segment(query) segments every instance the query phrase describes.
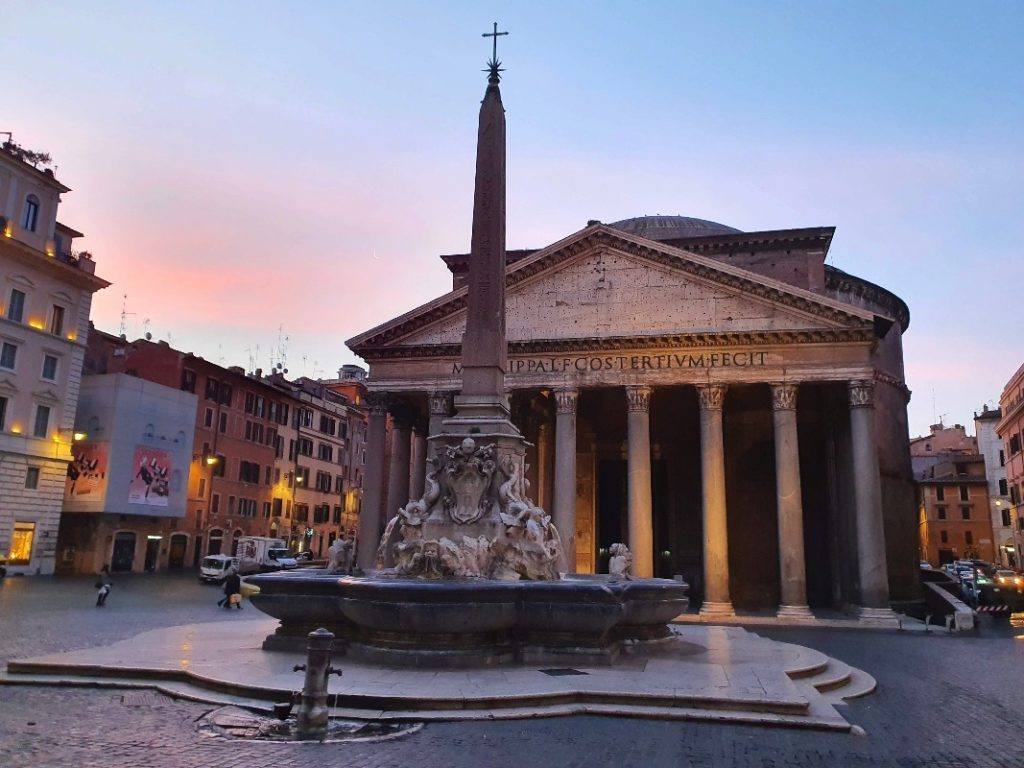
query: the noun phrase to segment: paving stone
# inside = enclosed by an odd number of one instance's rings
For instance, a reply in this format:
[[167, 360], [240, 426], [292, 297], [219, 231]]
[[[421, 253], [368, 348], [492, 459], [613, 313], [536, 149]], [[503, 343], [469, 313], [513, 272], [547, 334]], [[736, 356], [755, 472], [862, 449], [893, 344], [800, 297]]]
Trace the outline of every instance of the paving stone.
[[[524, 720], [490, 720], [431, 724], [415, 733], [388, 741], [335, 744], [265, 743], [204, 736], [197, 722], [214, 707], [153, 694], [146, 705], [129, 705], [111, 691], [64, 688], [0, 687], [0, 766], [7, 768], [140, 768], [197, 768], [270, 765], [280, 768], [344, 765], [359, 768], [455, 768], [497, 765], [650, 767], [839, 768], [1020, 768], [1023, 764], [1024, 644], [1007, 625], [985, 619], [977, 635], [757, 628], [757, 634], [810, 647], [871, 673], [878, 681], [878, 691], [844, 706], [844, 715], [866, 731], [863, 736], [712, 723], [670, 722], [585, 715]], [[206, 613], [219, 618], [216, 590], [200, 587], [192, 577], [157, 575], [122, 576], [105, 612], [89, 604], [92, 581], [68, 579], [6, 579], [0, 582], [0, 660], [104, 644], [155, 628], [194, 622]]]

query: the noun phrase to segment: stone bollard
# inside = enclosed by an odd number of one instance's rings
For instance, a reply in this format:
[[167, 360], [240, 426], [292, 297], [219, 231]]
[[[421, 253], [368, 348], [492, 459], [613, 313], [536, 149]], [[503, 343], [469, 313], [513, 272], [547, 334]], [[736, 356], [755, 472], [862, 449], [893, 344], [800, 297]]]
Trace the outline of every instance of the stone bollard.
[[320, 628], [308, 634], [307, 657], [307, 664], [294, 666], [294, 671], [306, 671], [296, 725], [298, 739], [321, 739], [327, 734], [328, 722], [327, 694], [329, 674], [342, 675], [341, 671], [330, 666], [332, 645], [335, 635], [324, 628]]

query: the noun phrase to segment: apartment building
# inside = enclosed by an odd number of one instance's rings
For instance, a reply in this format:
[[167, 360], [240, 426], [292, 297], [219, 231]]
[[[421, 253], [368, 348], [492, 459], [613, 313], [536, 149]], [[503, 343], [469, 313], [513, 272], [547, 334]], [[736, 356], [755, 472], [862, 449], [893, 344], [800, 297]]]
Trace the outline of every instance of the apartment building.
[[95, 264], [90, 254], [73, 250], [74, 240], [83, 234], [57, 221], [61, 195], [70, 191], [48, 168], [40, 169], [24, 159], [31, 156], [9, 141], [0, 147], [0, 342], [0, 499], [0, 560], [6, 559], [8, 574], [53, 574], [56, 565], [58, 531], [68, 466], [71, 461], [75, 417], [93, 293], [110, 284], [95, 274]]

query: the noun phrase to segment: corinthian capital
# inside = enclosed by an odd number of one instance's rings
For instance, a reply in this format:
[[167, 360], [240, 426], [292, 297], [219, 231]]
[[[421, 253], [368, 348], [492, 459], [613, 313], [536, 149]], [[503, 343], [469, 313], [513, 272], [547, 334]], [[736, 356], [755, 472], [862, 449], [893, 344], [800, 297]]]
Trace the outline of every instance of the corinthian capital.
[[797, 384], [787, 383], [771, 384], [773, 407], [774, 410], [795, 410], [797, 402]]
[[367, 392], [365, 396], [365, 401], [368, 407], [371, 416], [386, 416], [390, 398], [388, 392]]
[[874, 393], [874, 382], [870, 380], [856, 380], [848, 382], [849, 404], [851, 408], [864, 407], [873, 407]]
[[652, 391], [651, 387], [642, 385], [626, 386], [626, 393], [629, 411], [641, 411], [645, 412], [649, 411], [650, 399]]
[[577, 409], [578, 395], [578, 390], [574, 389], [558, 389], [554, 391], [557, 413], [564, 414], [575, 414]]
[[697, 388], [699, 396], [700, 406], [701, 410], [722, 410], [724, 401], [725, 394], [727, 390], [727, 385], [717, 384], [712, 385], [698, 385]]
[[451, 409], [452, 393], [448, 391], [442, 391], [437, 390], [429, 392], [429, 404], [430, 416], [440, 416], [445, 417], [449, 415]]

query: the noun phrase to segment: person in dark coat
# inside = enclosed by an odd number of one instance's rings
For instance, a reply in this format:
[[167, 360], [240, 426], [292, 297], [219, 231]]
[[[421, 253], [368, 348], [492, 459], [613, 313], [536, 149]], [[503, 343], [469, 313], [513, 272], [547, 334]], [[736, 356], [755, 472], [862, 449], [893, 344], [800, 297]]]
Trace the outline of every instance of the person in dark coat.
[[95, 585], [97, 589], [97, 599], [96, 606], [100, 607], [104, 606], [112, 585], [110, 577], [109, 565], [104, 564], [97, 578]]
[[238, 609], [242, 609], [241, 600], [241, 580], [236, 570], [232, 569], [225, 579], [223, 589], [224, 593], [224, 597], [218, 604], [229, 610], [234, 604]]

